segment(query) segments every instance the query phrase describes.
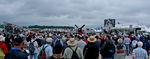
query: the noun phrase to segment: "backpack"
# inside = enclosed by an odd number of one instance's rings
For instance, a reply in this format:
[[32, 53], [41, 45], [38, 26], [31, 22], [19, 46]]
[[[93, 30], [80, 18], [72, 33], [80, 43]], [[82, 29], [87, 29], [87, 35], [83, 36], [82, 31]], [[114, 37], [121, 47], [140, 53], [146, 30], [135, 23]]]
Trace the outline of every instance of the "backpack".
[[61, 53], [63, 49], [63, 47], [61, 43], [60, 44], [60, 40], [57, 40], [54, 48], [55, 51], [53, 51], [57, 54]]
[[70, 47], [69, 47], [73, 52], [71, 59], [80, 59], [77, 53], [76, 54], [76, 50], [79, 48], [77, 46], [75, 50], [75, 51]]
[[38, 39], [36, 39], [37, 43], [38, 43], [38, 47], [41, 47], [43, 44], [42, 40]]
[[111, 56], [115, 54], [115, 46], [111, 40], [108, 40], [107, 43], [106, 48], [106, 52], [108, 56]]
[[111, 56], [115, 54], [115, 46], [110, 46], [112, 47], [108, 47], [107, 50], [108, 55]]
[[122, 50], [123, 49], [123, 45], [117, 45], [117, 50]]
[[45, 50], [48, 46], [44, 47], [44, 45], [38, 56], [38, 59], [46, 59], [46, 55]]
[[36, 41], [31, 42], [30, 40], [29, 49], [30, 54], [34, 54], [35, 49], [34, 46], [34, 42]]
[[62, 46], [59, 39], [58, 41], [57, 39], [55, 46], [61, 45]]

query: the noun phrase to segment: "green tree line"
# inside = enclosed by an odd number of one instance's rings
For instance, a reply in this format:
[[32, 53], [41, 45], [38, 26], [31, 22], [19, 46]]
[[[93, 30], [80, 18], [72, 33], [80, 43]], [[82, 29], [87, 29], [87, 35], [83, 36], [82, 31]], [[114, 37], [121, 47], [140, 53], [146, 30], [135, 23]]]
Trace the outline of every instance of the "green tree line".
[[4, 28], [4, 25], [0, 25], [0, 28]]
[[30, 28], [38, 28], [43, 29], [47, 28], [52, 29], [54, 28], [59, 29], [74, 29], [74, 27], [70, 26], [48, 26], [42, 25], [44, 26], [36, 25], [31, 25], [27, 27]]

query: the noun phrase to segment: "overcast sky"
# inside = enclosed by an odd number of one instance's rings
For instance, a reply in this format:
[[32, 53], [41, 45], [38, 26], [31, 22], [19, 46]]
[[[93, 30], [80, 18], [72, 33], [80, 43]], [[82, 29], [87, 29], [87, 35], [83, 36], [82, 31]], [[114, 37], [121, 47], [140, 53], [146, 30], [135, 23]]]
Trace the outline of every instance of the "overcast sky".
[[144, 24], [148, 26], [150, 25], [150, 0], [0, 0], [0, 21], [1, 23], [4, 21], [12, 23], [18, 25], [23, 25], [21, 26], [30, 25], [36, 25], [34, 24], [43, 25], [68, 25], [73, 26], [76, 24], [80, 26], [84, 24], [85, 24], [88, 26], [94, 26], [103, 25], [105, 19], [111, 18], [116, 19], [116, 22], [119, 22], [125, 24], [132, 24], [130, 23], [137, 24]]

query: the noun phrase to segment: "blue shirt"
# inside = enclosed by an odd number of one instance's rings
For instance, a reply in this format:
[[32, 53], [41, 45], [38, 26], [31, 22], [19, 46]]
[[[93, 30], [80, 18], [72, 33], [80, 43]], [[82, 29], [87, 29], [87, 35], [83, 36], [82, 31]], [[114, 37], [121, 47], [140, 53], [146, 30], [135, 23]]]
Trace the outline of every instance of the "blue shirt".
[[21, 49], [17, 48], [12, 48], [12, 50], [18, 50], [23, 51]]
[[125, 43], [123, 44], [130, 44], [131, 40], [129, 38], [125, 38], [123, 42]]
[[139, 48], [134, 49], [132, 55], [137, 59], [147, 59], [145, 58], [149, 56], [148, 55], [146, 51], [147, 50], [145, 50], [141, 47], [137, 47]]
[[100, 48], [100, 42], [97, 40], [98, 41], [94, 42], [96, 44], [97, 48]]
[[[51, 45], [47, 44], [44, 45], [46, 55], [46, 59], [47, 58], [53, 55], [53, 49]], [[41, 48], [42, 50], [43, 46], [41, 46]], [[45, 49], [45, 47], [46, 47], [46, 48]], [[40, 51], [41, 51], [41, 50], [40, 50]]]
[[141, 35], [140, 40], [143, 40], [145, 38], [142, 36]]

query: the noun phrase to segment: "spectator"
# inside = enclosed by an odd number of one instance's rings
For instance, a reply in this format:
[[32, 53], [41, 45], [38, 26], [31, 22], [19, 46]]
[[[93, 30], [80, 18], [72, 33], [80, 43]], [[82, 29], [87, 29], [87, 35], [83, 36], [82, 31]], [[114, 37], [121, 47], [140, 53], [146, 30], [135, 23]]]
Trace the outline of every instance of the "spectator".
[[[51, 56], [49, 55], [49, 57], [47, 59], [63, 59], [63, 57], [62, 57], [62, 51], [60, 53], [58, 53], [57, 54], [55, 53], [53, 54], [53, 50], [52, 49], [47, 49], [47, 51], [49, 50], [52, 50], [48, 52], [50, 54], [50, 53], [54, 55]], [[50, 38], [51, 39], [50, 41], [51, 41], [50, 45], [52, 45], [52, 39]], [[54, 50], [54, 52], [56, 52], [56, 50]], [[51, 48], [53, 47], [51, 46]], [[47, 41], [48, 42], [48, 41]], [[47, 52], [46, 52], [47, 53]]]
[[[38, 44], [36, 40], [35, 42], [35, 37], [33, 37], [29, 44], [30, 57], [30, 59], [32, 59], [34, 56], [34, 59], [37, 59], [37, 54], [39, 50], [38, 48]], [[33, 50], [33, 52], [30, 51]], [[33, 44], [33, 45], [32, 46], [32, 44]], [[32, 50], [32, 48], [33, 48], [33, 49]]]
[[40, 35], [37, 39], [36, 37], [37, 44], [38, 42], [38, 47], [41, 47], [43, 45], [42, 38], [41, 40]]
[[147, 37], [145, 37], [143, 41], [143, 47], [141, 47], [147, 51], [147, 54], [150, 48], [150, 44], [147, 39]]
[[118, 39], [117, 35], [114, 35], [113, 40], [115, 41], [115, 45], [119, 44], [118, 43], [118, 41], [117, 43]]
[[129, 37], [128, 39], [128, 35], [126, 35], [124, 41], [124, 43], [126, 47], [126, 55], [129, 56], [130, 52], [130, 43], [131, 41]]
[[118, 39], [118, 44], [116, 46], [116, 56], [114, 57], [117, 57], [113, 59], [125, 59], [126, 53], [126, 47], [123, 43], [123, 40], [122, 39]]
[[73, 56], [73, 52], [75, 52], [79, 58], [80, 59], [84, 59], [83, 54], [81, 49], [77, 47], [77, 40], [73, 39], [75, 38], [70, 38], [69, 42], [68, 40], [67, 43], [67, 44], [70, 46], [66, 48], [64, 52], [63, 57], [66, 59], [71, 59]]
[[[46, 41], [47, 43], [43, 46], [40, 47], [42, 48], [40, 49], [45, 48], [46, 58], [48, 58], [52, 56], [53, 56], [53, 51], [52, 42], [52, 38], [47, 38]], [[41, 51], [42, 50], [40, 50], [40, 51]]]
[[146, 51], [147, 50], [145, 50], [142, 48], [143, 44], [142, 42], [138, 42], [138, 48], [134, 49], [132, 55], [133, 55], [133, 59], [148, 59], [148, 55]]
[[13, 42], [14, 46], [10, 51], [9, 50], [5, 57], [5, 59], [28, 59], [27, 55], [24, 53], [23, 52], [21, 49], [21, 48], [23, 45], [23, 40], [18, 38], [14, 39], [14, 44]]
[[85, 46], [84, 51], [84, 58], [87, 59], [98, 59], [99, 55], [99, 45], [101, 44], [97, 44], [100, 42], [98, 41], [97, 40], [94, 36], [90, 36], [87, 40], [90, 42]]
[[80, 36], [79, 40], [80, 39], [78, 42], [77, 47], [81, 48], [82, 52], [84, 49], [84, 48], [87, 44], [83, 41], [83, 37]]
[[1, 34], [0, 36], [0, 59], [4, 59], [5, 55], [8, 51], [6, 44], [2, 42], [4, 39], [4, 38]]
[[134, 49], [135, 49], [137, 45], [137, 40], [135, 39], [134, 38], [131, 45], [133, 50]]
[[102, 56], [102, 59], [113, 59], [114, 57], [115, 49], [115, 45], [113, 41], [111, 39], [109, 35], [105, 35], [104, 38], [104, 42], [101, 48], [100, 52]]
[[12, 48], [11, 39], [11, 35], [8, 35], [5, 39], [5, 43], [7, 47], [8, 51], [9, 50]]
[[54, 45], [54, 53], [56, 54], [60, 54], [62, 52], [63, 48], [63, 43], [61, 37], [62, 36], [57, 36], [57, 39], [52, 43], [54, 43], [53, 47]]

